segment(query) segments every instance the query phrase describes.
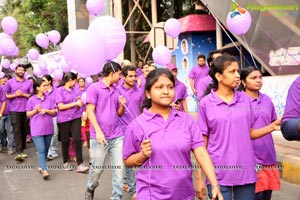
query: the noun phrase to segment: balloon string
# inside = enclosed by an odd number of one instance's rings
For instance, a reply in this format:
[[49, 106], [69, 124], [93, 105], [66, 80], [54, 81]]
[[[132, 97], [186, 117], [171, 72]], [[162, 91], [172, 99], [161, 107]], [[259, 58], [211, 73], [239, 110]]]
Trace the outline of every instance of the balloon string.
[[116, 72], [111, 62], [109, 62], [112, 69], [114, 73]]
[[257, 65], [254, 58], [251, 50], [248, 44], [248, 43], [245, 38], [244, 34], [243, 33], [242, 38], [243, 38], [246, 45], [246, 47], [250, 54], [253, 62], [255, 66], [256, 69], [258, 69]]
[[[145, 137], [147, 138], [145, 139], [149, 139], [149, 137], [146, 133], [144, 129], [140, 120], [135, 112], [134, 111], [134, 116], [128, 107], [127, 108], [126, 104], [123, 104], [123, 105], [128, 112], [131, 116], [132, 118], [136, 119], [137, 124], [140, 126], [143, 132]], [[148, 160], [149, 166], [150, 166], [148, 170], [149, 170], [149, 174], [148, 179], [151, 180], [151, 160], [150, 158], [152, 157], [149, 157]], [[148, 183], [148, 184], [150, 196], [150, 199], [152, 199], [151, 184], [150, 180]]]

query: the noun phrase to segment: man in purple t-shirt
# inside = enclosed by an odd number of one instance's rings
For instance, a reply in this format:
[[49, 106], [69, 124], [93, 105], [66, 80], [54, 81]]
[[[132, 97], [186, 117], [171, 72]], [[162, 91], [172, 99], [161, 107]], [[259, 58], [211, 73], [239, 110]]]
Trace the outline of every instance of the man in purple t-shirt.
[[208, 75], [209, 71], [209, 67], [205, 64], [205, 55], [201, 54], [197, 56], [198, 64], [192, 68], [189, 74], [190, 84], [192, 90], [195, 96], [197, 96], [197, 92], [195, 88], [198, 84], [200, 80], [204, 77]]
[[26, 157], [27, 159], [27, 154], [23, 153], [23, 152], [26, 147], [26, 138], [27, 134], [26, 130], [28, 125], [26, 113], [26, 105], [27, 101], [31, 94], [33, 90], [33, 85], [32, 81], [25, 79], [24, 76], [26, 69], [24, 65], [19, 64], [15, 70], [16, 77], [9, 80], [5, 86], [6, 98], [10, 100], [10, 112], [12, 125], [13, 127], [15, 144], [16, 148], [17, 155], [14, 160], [22, 162]]

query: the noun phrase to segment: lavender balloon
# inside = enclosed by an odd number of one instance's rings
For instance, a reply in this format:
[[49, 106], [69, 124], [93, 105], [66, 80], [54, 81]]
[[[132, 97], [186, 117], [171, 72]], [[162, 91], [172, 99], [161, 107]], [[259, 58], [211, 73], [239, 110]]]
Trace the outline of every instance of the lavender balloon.
[[27, 56], [28, 54], [28, 57], [32, 60], [38, 60], [40, 54], [38, 50], [33, 48], [29, 50]]
[[16, 71], [15, 70], [18, 65], [19, 64], [14, 62], [10, 64], [10, 68], [12, 71]]
[[155, 47], [152, 53], [152, 57], [155, 63], [161, 65], [166, 65], [170, 63], [171, 61], [171, 52], [168, 47], [162, 45]]
[[45, 49], [47, 48], [49, 44], [49, 40], [46, 34], [41, 33], [37, 35], [35, 39], [36, 43], [41, 47]]
[[10, 35], [14, 34], [18, 28], [18, 23], [14, 17], [8, 16], [6, 17], [4, 17], [1, 22], [1, 26], [4, 32]]
[[5, 56], [13, 56], [15, 52], [16, 46], [15, 42], [11, 39], [5, 38], [7, 39], [2, 40], [0, 46], [0, 47], [2, 51]]
[[4, 72], [0, 72], [0, 79], [2, 79], [5, 75], [5, 73]]
[[49, 40], [54, 44], [60, 43], [59, 42], [61, 38], [61, 37], [60, 33], [56, 30], [53, 30], [47, 33], [48, 35]]
[[102, 11], [104, 7], [104, 2], [101, 0], [87, 0], [86, 5], [86, 7], [89, 13], [96, 16], [100, 14]]
[[10, 66], [10, 61], [7, 59], [3, 59], [1, 62], [2, 67], [6, 69], [8, 69]]
[[249, 29], [250, 28], [252, 19], [251, 16], [247, 10], [243, 9], [243, 12], [241, 12], [238, 10], [237, 10], [233, 12], [229, 12], [228, 16], [227, 17], [227, 25], [229, 30], [234, 33], [238, 35], [242, 35], [246, 33]]
[[58, 69], [54, 71], [53, 75], [56, 80], [62, 80], [63, 76], [63, 71], [62, 71]]
[[42, 76], [43, 75], [43, 71], [38, 67], [36, 67], [38, 66], [34, 67], [33, 72], [34, 75], [38, 76]]
[[91, 77], [87, 77], [85, 80], [85, 84], [88, 86], [92, 84], [93, 83], [93, 79]]
[[181, 32], [181, 24], [178, 20], [174, 18], [171, 18], [167, 20], [164, 25], [164, 29], [167, 35], [171, 37], [171, 38], [175, 38], [178, 37]]

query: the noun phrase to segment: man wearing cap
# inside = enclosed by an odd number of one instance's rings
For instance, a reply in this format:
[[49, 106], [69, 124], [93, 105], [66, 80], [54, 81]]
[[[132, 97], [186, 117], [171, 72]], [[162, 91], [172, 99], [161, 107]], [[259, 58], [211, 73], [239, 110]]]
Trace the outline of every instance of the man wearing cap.
[[33, 90], [33, 85], [32, 81], [25, 79], [24, 76], [26, 69], [24, 65], [19, 64], [15, 70], [16, 77], [9, 79], [5, 87], [6, 98], [10, 100], [10, 115], [14, 133], [14, 137], [17, 155], [14, 160], [22, 162], [28, 156], [23, 152], [26, 147], [26, 136], [27, 132], [26, 132], [28, 124], [27, 125], [26, 106], [27, 101], [31, 94]]
[[187, 93], [187, 89], [185, 85], [177, 79], [178, 70], [176, 65], [171, 63], [172, 64], [168, 64], [167, 67], [171, 72], [173, 74], [175, 81], [175, 94], [174, 103], [171, 104], [174, 108], [180, 111], [188, 112], [187, 103], [186, 99], [188, 95]]

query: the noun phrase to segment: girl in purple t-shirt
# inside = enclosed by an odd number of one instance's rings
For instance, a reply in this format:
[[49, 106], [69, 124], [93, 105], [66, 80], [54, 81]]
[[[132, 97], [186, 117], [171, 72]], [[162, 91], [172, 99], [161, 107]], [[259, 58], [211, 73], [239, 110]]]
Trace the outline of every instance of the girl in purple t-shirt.
[[[221, 190], [225, 200], [240, 199], [255, 199], [255, 187], [256, 177], [254, 153], [251, 140], [262, 136], [272, 131], [279, 126], [280, 120], [276, 121], [269, 125], [259, 129], [253, 129], [253, 125], [255, 121], [255, 115], [254, 115], [249, 97], [245, 94], [235, 90], [240, 81], [239, 68], [237, 60], [233, 56], [225, 55], [219, 57], [213, 62], [211, 72], [213, 83], [208, 87], [211, 87], [210, 93], [205, 96], [200, 102], [198, 114], [198, 123], [201, 131], [207, 144], [207, 148], [213, 162], [215, 168], [218, 181], [221, 186]], [[211, 186], [208, 184], [208, 192], [211, 193]]]
[[[280, 190], [280, 177], [276, 159], [276, 155], [273, 138], [271, 133], [259, 138], [252, 141], [253, 148], [255, 157], [258, 181], [256, 183], [255, 200], [271, 200], [272, 190]], [[239, 89], [244, 91], [250, 98], [252, 108], [257, 117], [257, 118], [253, 125], [253, 128], [260, 128], [268, 125], [277, 119], [277, 117], [274, 106], [270, 98], [266, 95], [259, 92], [261, 88], [263, 83], [262, 76], [259, 70], [253, 67], [247, 67], [241, 71], [240, 80], [241, 78], [241, 83]]]
[[53, 122], [52, 121], [52, 117], [56, 114], [55, 103], [52, 99], [48, 98], [45, 94], [47, 91], [47, 83], [41, 78], [36, 78], [34, 85], [34, 95], [27, 100], [26, 113], [30, 120], [30, 132], [38, 153], [38, 158], [39, 166], [38, 170], [42, 175], [45, 180], [50, 176], [47, 170], [46, 161], [47, 156], [52, 137], [54, 130]]
[[204, 141], [197, 125], [191, 116], [185, 113], [173, 109], [170, 105], [174, 100], [175, 93], [174, 88], [175, 79], [169, 70], [165, 69], [158, 69], [149, 73], [146, 81], [144, 107], [143, 113], [130, 123], [125, 132], [123, 150], [123, 158], [126, 166], [131, 167], [139, 167], [136, 175], [137, 199], [153, 199], [192, 200], [195, 196], [192, 179], [192, 171], [193, 167], [191, 161], [190, 153], [193, 152], [197, 160], [200, 164], [208, 179], [213, 186], [213, 199], [219, 198], [219, 200], [223, 199], [215, 175], [211, 161], [204, 145]]

